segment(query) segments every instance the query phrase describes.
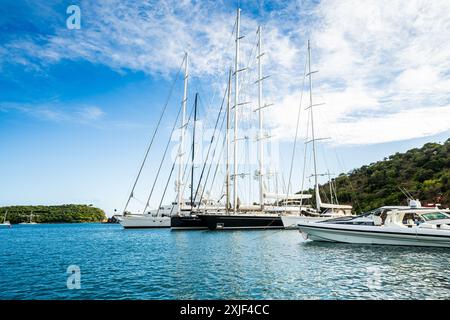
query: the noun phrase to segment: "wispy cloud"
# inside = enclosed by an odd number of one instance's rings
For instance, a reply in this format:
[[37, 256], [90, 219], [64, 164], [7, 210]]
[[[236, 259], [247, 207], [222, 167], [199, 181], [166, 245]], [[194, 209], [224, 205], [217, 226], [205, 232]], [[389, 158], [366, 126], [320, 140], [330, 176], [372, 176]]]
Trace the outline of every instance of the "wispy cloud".
[[[448, 119], [450, 112], [450, 94], [448, 90], [450, 83], [450, 43], [445, 40], [450, 30], [450, 16], [444, 13], [450, 11], [450, 3], [446, 1], [322, 1], [314, 10], [316, 19], [311, 29], [311, 36], [313, 47], [313, 68], [320, 71], [314, 78], [315, 102], [326, 102], [325, 106], [316, 109], [317, 127], [321, 128], [325, 135], [330, 135], [336, 144], [369, 144], [412, 139], [450, 131], [450, 122], [441, 119]], [[289, 138], [294, 132], [295, 125], [291, 115], [298, 109], [298, 96], [288, 92], [282, 100], [281, 108], [274, 115], [281, 129], [277, 131], [280, 136]]]
[[88, 106], [90, 107], [85, 107], [83, 108], [79, 111], [77, 113], [80, 117], [80, 119], [83, 119], [87, 121], [92, 121], [100, 119], [105, 113], [99, 108], [94, 106]]
[[0, 112], [6, 113], [9, 112], [20, 112], [29, 116], [31, 116], [44, 121], [49, 121], [59, 123], [69, 122], [82, 124], [99, 125], [105, 113], [102, 109], [96, 106], [72, 106], [69, 108], [57, 103], [43, 103], [45, 104], [38, 103], [34, 104], [26, 103], [0, 103]]
[[[280, 139], [292, 139], [295, 131], [296, 118], [305, 59], [306, 40], [310, 36], [313, 46], [313, 67], [321, 72], [314, 79], [314, 97], [317, 102], [327, 102], [317, 112], [317, 126], [330, 135], [336, 144], [369, 144], [417, 138], [450, 130], [450, 122], [441, 120], [448, 116], [450, 107], [450, 43], [447, 38], [450, 33], [450, 3], [446, 0], [424, 1], [371, 1], [367, 0], [349, 1], [325, 0], [319, 3], [296, 1], [276, 5], [277, 10], [266, 11], [259, 7], [260, 17], [242, 12], [243, 51], [240, 58], [248, 68], [247, 75], [243, 74], [242, 99], [255, 101], [255, 73], [254, 44], [256, 27], [261, 21], [264, 26], [264, 73], [272, 76], [265, 84], [265, 101], [275, 103], [274, 107], [268, 110], [266, 119]], [[170, 77], [178, 67], [183, 53], [189, 51], [191, 59], [191, 74], [217, 87], [223, 84], [224, 75], [232, 62], [234, 42], [230, 34], [234, 23], [234, 10], [227, 3], [186, 1], [121, 2], [111, 1], [100, 3], [81, 1], [82, 30], [68, 30], [62, 26], [50, 35], [38, 35], [9, 41], [0, 47], [3, 63], [19, 63], [31, 69], [66, 60], [86, 60], [96, 64], [102, 64], [121, 72], [132, 70]], [[82, 121], [94, 121], [103, 118], [103, 110], [89, 107], [71, 114]], [[39, 116], [60, 120], [67, 117], [41, 107]], [[306, 121], [302, 121], [302, 128], [306, 127]]]

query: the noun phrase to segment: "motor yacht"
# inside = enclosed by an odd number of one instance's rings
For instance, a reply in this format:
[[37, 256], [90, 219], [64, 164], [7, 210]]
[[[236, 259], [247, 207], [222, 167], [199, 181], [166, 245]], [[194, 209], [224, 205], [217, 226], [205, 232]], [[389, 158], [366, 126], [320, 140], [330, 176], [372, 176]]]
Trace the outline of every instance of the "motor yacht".
[[322, 241], [361, 244], [395, 245], [410, 246], [450, 247], [450, 209], [430, 208], [425, 208], [415, 205], [407, 207], [382, 207], [355, 217], [344, 217], [317, 222], [302, 222], [298, 224], [299, 229], [304, 238], [316, 241]]

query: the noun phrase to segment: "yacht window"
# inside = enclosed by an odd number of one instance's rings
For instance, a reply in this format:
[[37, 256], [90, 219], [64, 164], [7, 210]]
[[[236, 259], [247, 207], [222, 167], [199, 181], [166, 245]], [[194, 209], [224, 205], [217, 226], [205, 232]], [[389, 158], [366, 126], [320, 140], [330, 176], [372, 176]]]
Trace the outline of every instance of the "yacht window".
[[416, 225], [422, 222], [423, 222], [423, 220], [418, 214], [414, 213], [405, 213], [402, 223], [408, 225]]
[[376, 209], [374, 210], [369, 211], [365, 213], [363, 213], [359, 216], [361, 217], [365, 217], [373, 215], [377, 216], [378, 214], [379, 216], [382, 211], [381, 209]]
[[421, 215], [426, 221], [435, 220], [445, 219], [449, 219], [449, 216], [441, 212], [429, 212], [431, 213], [426, 213]]

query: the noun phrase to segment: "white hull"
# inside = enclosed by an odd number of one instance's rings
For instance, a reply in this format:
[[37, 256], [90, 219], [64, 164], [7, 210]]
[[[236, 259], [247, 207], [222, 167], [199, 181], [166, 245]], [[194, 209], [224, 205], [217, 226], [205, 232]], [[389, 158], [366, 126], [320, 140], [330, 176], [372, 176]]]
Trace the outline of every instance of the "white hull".
[[171, 217], [163, 217], [159, 216], [155, 217], [148, 215], [129, 215], [124, 217], [120, 220], [120, 224], [125, 228], [170, 228]]
[[0, 228], [11, 228], [11, 224], [9, 223], [1, 223], [0, 226]]
[[436, 230], [417, 227], [410, 228], [402, 227], [359, 226], [355, 225], [345, 225], [321, 223], [320, 224], [310, 223], [299, 223], [299, 229], [305, 239], [309, 239], [317, 241], [340, 242], [344, 243], [363, 244], [391, 245], [412, 246], [443, 247], [450, 247], [450, 230]]
[[325, 220], [330, 218], [328, 217], [322, 217], [318, 216], [316, 217], [312, 216], [308, 216], [288, 215], [282, 215], [281, 218], [283, 225], [286, 229], [298, 229], [298, 225], [299, 223], [312, 222], [324, 221]]

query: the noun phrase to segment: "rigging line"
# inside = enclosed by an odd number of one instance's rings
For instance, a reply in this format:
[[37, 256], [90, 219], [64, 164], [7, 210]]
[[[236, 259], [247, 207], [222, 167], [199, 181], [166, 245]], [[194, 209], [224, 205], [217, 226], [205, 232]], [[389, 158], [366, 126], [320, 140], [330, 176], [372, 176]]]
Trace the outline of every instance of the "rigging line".
[[[259, 240], [268, 238], [278, 234], [278, 233], [282, 232], [286, 232], [286, 229], [281, 229], [277, 230], [272, 230], [272, 232], [268, 234], [265, 234], [261, 236], [258, 236], [252, 239], [251, 241]], [[265, 229], [262, 230], [266, 230], [266, 227]], [[292, 229], [291, 231], [293, 231]]]
[[[186, 174], [187, 168], [189, 163], [187, 160], [185, 164], [184, 163], [183, 173], [182, 178], [183, 176], [183, 182], [182, 180], [183, 186], [182, 185], [181, 195], [183, 195], [184, 194], [187, 183], [188, 176]], [[185, 125], [188, 126], [190, 122], [194, 109], [192, 108], [189, 114], [189, 115], [188, 119]], [[188, 158], [191, 156], [192, 148], [189, 148]], [[184, 180], [184, 179], [186, 179], [186, 184]], [[178, 159], [175, 159], [175, 163], [176, 161]]]
[[[224, 48], [229, 48], [230, 46], [231, 41], [234, 39], [233, 36], [235, 32], [236, 28], [237, 21], [238, 20], [234, 19], [234, 23], [229, 37]], [[215, 98], [217, 93], [220, 89], [219, 88], [215, 88], [211, 97], [207, 105], [210, 106], [205, 111], [211, 110], [212, 108], [213, 102]], [[219, 60], [216, 67], [220, 67], [224, 65], [224, 62], [223, 64], [225, 54], [221, 54], [223, 55], [220, 55]], [[203, 94], [204, 93], [202, 84], [199, 81], [198, 85], [200, 93], [200, 97], [203, 95], [206, 97], [206, 94]], [[221, 77], [219, 73], [217, 75], [213, 77], [213, 81], [210, 81], [210, 83], [214, 83], [215, 81]], [[208, 121], [208, 120], [205, 116], [205, 120]], [[228, 75], [228, 72], [225, 74]]]
[[191, 167], [191, 185], [190, 183], [191, 189], [191, 197], [190, 201], [191, 203], [191, 211], [194, 204], [193, 192], [194, 178], [195, 155], [195, 150], [196, 136], [195, 131], [196, 127], [197, 115], [198, 97], [198, 93], [197, 92], [195, 96], [194, 109], [194, 119], [193, 124], [192, 143], [192, 147], [191, 162], [192, 160]]
[[[183, 177], [186, 177], [187, 180], [188, 175], [187, 177], [186, 172], [188, 166], [188, 162], [186, 162], [184, 166], [183, 173]], [[181, 193], [184, 194], [185, 188], [187, 183], [186, 182], [185, 184], [183, 180], [183, 189], [182, 189]], [[173, 204], [171, 208], [170, 215], [174, 214], [173, 213], [174, 208]], [[189, 158], [191, 155], [192, 150], [190, 147], [189, 153], [187, 158]], [[176, 202], [178, 197], [177, 193], [173, 202]], [[169, 179], [170, 181], [170, 176]], [[176, 161], [175, 162], [176, 164]]]
[[[153, 194], [154, 188], [155, 190], [156, 183], [159, 177], [160, 172], [167, 154], [173, 134], [176, 128], [177, 123], [180, 116], [181, 110], [181, 108], [178, 108], [178, 113], [176, 118], [169, 136], [169, 140], [168, 140], [165, 148], [164, 153], [158, 168], [155, 179], [153, 182], [152, 188], [149, 195], [145, 206], [144, 211], [145, 212], [150, 204], [150, 200]], [[188, 119], [188, 121], [183, 125], [187, 126], [189, 124], [192, 114], [192, 108]], [[184, 128], [181, 129], [184, 130]]]
[[[208, 168], [208, 171], [206, 175], [205, 182], [205, 187], [204, 187], [200, 196], [200, 202], [203, 198], [203, 194], [205, 193], [206, 186], [208, 183], [209, 175], [211, 171], [211, 168], [213, 164], [215, 155], [216, 155], [216, 151], [219, 144], [219, 140], [217, 140], [216, 145], [213, 152], [211, 162]], [[223, 127], [224, 121], [226, 117], [224, 116], [222, 120], [222, 122], [220, 126], [219, 132], [221, 132]], [[219, 156], [219, 160], [220, 158], [223, 150], [221, 150], [221, 152]], [[211, 184], [211, 191], [213, 188], [213, 184]], [[224, 137], [224, 141], [226, 141], [226, 137]], [[217, 161], [218, 165], [220, 161]], [[200, 184], [201, 180], [200, 182], [199, 180], [199, 186]]]
[[[187, 184], [187, 181], [189, 177], [189, 175], [186, 175], [186, 173], [188, 166], [188, 162], [186, 162], [184, 166], [183, 172], [183, 176], [186, 181], [183, 180], [183, 187], [181, 191], [182, 196], [185, 192]], [[188, 156], [188, 159], [191, 155], [192, 149], [190, 148]]]
[[[308, 144], [305, 144], [304, 147], [304, 159], [302, 176], [301, 189], [301, 195], [305, 194], [304, 193], [304, 186], [306, 169], [306, 165], [307, 161], [306, 160], [307, 156], [307, 152]], [[308, 141], [309, 133], [310, 121], [310, 117], [308, 116], [307, 120], [306, 133], [305, 140]], [[303, 199], [301, 197], [300, 202], [300, 208], [303, 203]]]
[[130, 201], [133, 197], [136, 186], [141, 174], [146, 161], [150, 150], [153, 144], [154, 139], [158, 130], [168, 105], [174, 88], [179, 76], [186, 57], [184, 56], [181, 63], [177, 73], [173, 82], [171, 85], [166, 101], [159, 118], [157, 124], [157, 125], [152, 135], [151, 141], [150, 142], [139, 170], [131, 191], [123, 211], [123, 213], [125, 213]]
[[[224, 190], [226, 186], [226, 182], [224, 183], [223, 183], [219, 193], [220, 197], [220, 198], [217, 202], [219, 203], [224, 196], [226, 196], [226, 194]], [[225, 201], [226, 203], [226, 198]]]
[[212, 144], [213, 145], [214, 140], [218, 124], [223, 108], [225, 100], [228, 90], [226, 87], [223, 97], [219, 113], [216, 120], [215, 125], [208, 149], [205, 161], [204, 160], [203, 166], [197, 186], [195, 194], [195, 198], [197, 197], [199, 188], [201, 183], [206, 166], [209, 156]]
[[[220, 163], [220, 161], [217, 161], [215, 172], [213, 176], [212, 183], [211, 182], [211, 187], [210, 189], [212, 190], [216, 177]], [[225, 148], [226, 142], [226, 138], [224, 137], [222, 145], [218, 158], [220, 159], [222, 156], [223, 152]], [[203, 198], [204, 190], [203, 191], [200, 198], [200, 203]], [[205, 185], [206, 187], [206, 184]], [[223, 189], [223, 186], [222, 187]]]
[[[240, 97], [245, 98], [249, 96], [248, 90], [250, 92], [249, 88], [252, 88], [253, 81], [251, 81], [250, 71], [252, 69], [256, 59], [252, 59], [254, 49], [256, 49], [257, 41], [252, 47], [251, 51], [247, 58], [247, 63], [242, 65], [242, 66], [246, 66], [245, 68], [248, 72], [244, 72], [239, 85], [239, 91]], [[241, 112], [241, 116], [245, 116], [244, 109], [245, 108], [239, 108], [240, 112]], [[245, 122], [246, 122], [250, 121], [249, 120], [248, 117], [244, 118]]]
[[156, 216], [158, 216], [160, 211], [161, 206], [166, 193], [169, 182], [174, 170], [176, 163], [176, 161], [174, 161], [169, 175], [169, 179], [167, 181], [164, 189], [163, 194], [160, 201], [157, 211]]
[[[175, 167], [176, 163], [177, 165], [177, 160], [176, 158], [173, 162], [172, 168], [166, 183], [163, 194], [161, 198], [160, 203], [158, 207], [157, 213], [156, 215], [158, 216], [164, 198], [166, 193], [167, 189], [169, 183]], [[187, 176], [185, 174], [187, 169], [188, 163], [187, 161], [184, 166], [183, 172], [183, 176]], [[172, 204], [170, 215], [172, 215], [174, 207]], [[185, 188], [186, 184], [183, 184], [183, 189], [182, 193], [184, 193]], [[188, 122], [186, 122], [186, 126], [189, 123], [190, 117], [189, 115]], [[177, 196], [177, 194], [175, 200], [174, 202], [176, 202]], [[191, 155], [189, 152], [188, 157]], [[191, 109], [191, 113], [190, 116], [192, 114], [192, 110]], [[192, 150], [188, 151], [191, 152], [191, 151]]]
[[305, 82], [306, 76], [307, 61], [305, 58], [305, 65], [304, 69], [302, 87], [301, 91], [299, 107], [297, 119], [296, 129], [293, 148], [291, 161], [289, 175], [288, 183], [287, 188], [288, 193], [287, 191], [288, 197], [291, 190], [291, 180], [293, 168], [294, 159], [295, 157], [296, 147], [298, 136], [299, 127], [301, 115], [302, 103]]
[[[210, 111], [211, 113], [212, 107], [212, 103], [208, 104], [207, 105], [205, 101], [205, 107], [202, 106], [202, 96], [206, 96], [206, 94], [204, 93], [202, 85], [199, 83], [197, 85], [197, 83], [192, 86], [196, 89], [195, 92], [199, 93], [198, 100], [198, 112], [199, 114], [203, 111], [205, 115], [202, 121], [206, 124], [202, 126], [204, 127], [202, 128], [209, 128], [210, 126], [210, 120], [207, 116]], [[215, 89], [213, 93], [213, 96], [215, 96], [215, 91], [217, 91], [217, 89]], [[192, 75], [190, 79], [193, 79]]]
[[[200, 198], [200, 202], [202, 200], [206, 187], [209, 177], [212, 165], [214, 161], [214, 159], [218, 145], [220, 140], [217, 140], [216, 144], [213, 151], [211, 162], [209, 166], [207, 174], [205, 180], [205, 187], [202, 191]], [[224, 112], [224, 116], [222, 119], [221, 125], [219, 131], [220, 133], [222, 130], [226, 117]], [[199, 183], [199, 185], [201, 181], [200, 179]], [[225, 137], [224, 138], [225, 140]], [[212, 145], [212, 142], [211, 143]], [[220, 159], [220, 156], [219, 157]], [[218, 162], [219, 164], [219, 161]], [[212, 189], [212, 186], [211, 187]]]
[[163, 156], [160, 162], [155, 179], [154, 180], [149, 196], [148, 196], [146, 204], [143, 212], [145, 213], [149, 205], [151, 198], [153, 194], [156, 183], [159, 177], [160, 172], [162, 167], [168, 150], [171, 143], [172, 137], [174, 132], [181, 112], [181, 108], [179, 108], [179, 110], [170, 133], [169, 138], [164, 151]]
[[333, 190], [336, 203], [337, 204], [339, 205], [339, 201], [337, 197], [337, 192], [336, 179], [333, 179], [332, 182], [332, 186]]
[[283, 193], [287, 193], [286, 182], [284, 176], [283, 170], [279, 170], [281, 171], [281, 175], [282, 191]]

